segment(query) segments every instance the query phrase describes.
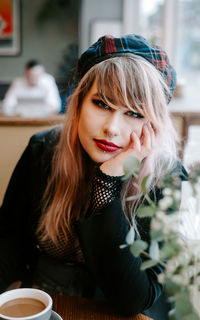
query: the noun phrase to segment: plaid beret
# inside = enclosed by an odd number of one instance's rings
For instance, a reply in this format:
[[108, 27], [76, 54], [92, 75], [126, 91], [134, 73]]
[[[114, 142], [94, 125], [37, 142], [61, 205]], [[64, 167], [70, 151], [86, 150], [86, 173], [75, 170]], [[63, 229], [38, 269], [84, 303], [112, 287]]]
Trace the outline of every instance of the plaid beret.
[[[80, 57], [78, 63], [78, 72], [81, 78], [82, 78], [87, 71], [93, 66], [104, 60], [117, 56], [121, 56], [140, 57], [146, 60], [152, 64], [161, 74], [169, 88], [172, 96], [176, 85], [176, 73], [174, 69], [170, 64], [168, 57], [165, 51], [160, 47], [149, 44], [147, 40], [143, 37], [139, 35], [134, 34], [130, 34], [124, 36], [120, 38], [115, 38], [110, 35], [106, 35], [100, 38], [83, 53]], [[171, 97], [168, 97], [168, 101], [170, 101]]]

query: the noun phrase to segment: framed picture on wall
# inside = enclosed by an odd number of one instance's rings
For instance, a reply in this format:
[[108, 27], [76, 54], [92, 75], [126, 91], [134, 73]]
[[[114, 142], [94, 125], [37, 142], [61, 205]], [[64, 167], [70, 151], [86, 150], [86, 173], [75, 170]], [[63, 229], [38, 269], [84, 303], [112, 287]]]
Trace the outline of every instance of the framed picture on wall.
[[20, 32], [20, 0], [0, 0], [0, 56], [15, 56], [19, 54], [21, 49]]

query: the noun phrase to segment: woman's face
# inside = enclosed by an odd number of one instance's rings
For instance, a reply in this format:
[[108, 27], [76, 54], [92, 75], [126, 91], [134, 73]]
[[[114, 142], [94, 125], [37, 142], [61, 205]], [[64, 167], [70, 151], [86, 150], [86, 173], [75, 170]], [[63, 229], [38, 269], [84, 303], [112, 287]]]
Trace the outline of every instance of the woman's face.
[[134, 131], [140, 139], [141, 138], [143, 125], [147, 120], [139, 114], [134, 112], [127, 108], [122, 107], [118, 105], [114, 106], [107, 105], [98, 94], [97, 89], [96, 82], [94, 82], [91, 88], [85, 97], [82, 103], [78, 128], [78, 135], [82, 146], [92, 160], [96, 163], [102, 163], [110, 159], [128, 148], [130, 141], [130, 134]]

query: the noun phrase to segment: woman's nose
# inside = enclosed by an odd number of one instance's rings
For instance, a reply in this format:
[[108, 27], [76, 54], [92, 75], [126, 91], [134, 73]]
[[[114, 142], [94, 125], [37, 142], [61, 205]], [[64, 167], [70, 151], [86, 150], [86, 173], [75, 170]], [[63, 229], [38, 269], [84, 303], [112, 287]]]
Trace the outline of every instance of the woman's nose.
[[120, 115], [116, 113], [115, 115], [114, 111], [112, 115], [111, 113], [108, 118], [106, 120], [104, 124], [103, 130], [105, 135], [110, 138], [114, 137], [115, 136], [119, 135], [120, 127]]

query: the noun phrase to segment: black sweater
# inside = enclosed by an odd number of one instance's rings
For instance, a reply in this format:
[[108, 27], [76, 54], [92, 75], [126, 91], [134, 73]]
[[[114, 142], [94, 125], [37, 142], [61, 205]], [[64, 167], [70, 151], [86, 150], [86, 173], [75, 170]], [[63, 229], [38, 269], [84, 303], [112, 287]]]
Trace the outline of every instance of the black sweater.
[[[83, 220], [77, 223], [77, 231], [87, 268], [95, 287], [100, 288], [106, 298], [115, 308], [119, 312], [124, 315], [134, 315], [150, 308], [160, 295], [162, 290], [161, 286], [157, 280], [158, 273], [162, 272], [161, 267], [158, 265], [143, 271], [139, 270], [142, 262], [141, 257], [135, 258], [131, 253], [128, 247], [124, 249], [120, 249], [120, 245], [125, 243], [125, 238], [128, 231], [127, 222], [121, 206], [121, 202], [119, 198], [115, 198], [114, 200], [103, 207]], [[18, 280], [28, 265], [30, 270], [34, 264], [38, 256], [37, 247], [36, 249], [37, 241], [35, 235], [38, 220], [41, 215], [41, 198], [45, 189], [50, 171], [53, 151], [58, 139], [58, 135], [55, 129], [40, 133], [33, 136], [18, 163], [10, 180], [0, 212], [0, 292], [4, 291], [9, 284], [13, 281]], [[147, 233], [144, 225], [143, 234]]]

